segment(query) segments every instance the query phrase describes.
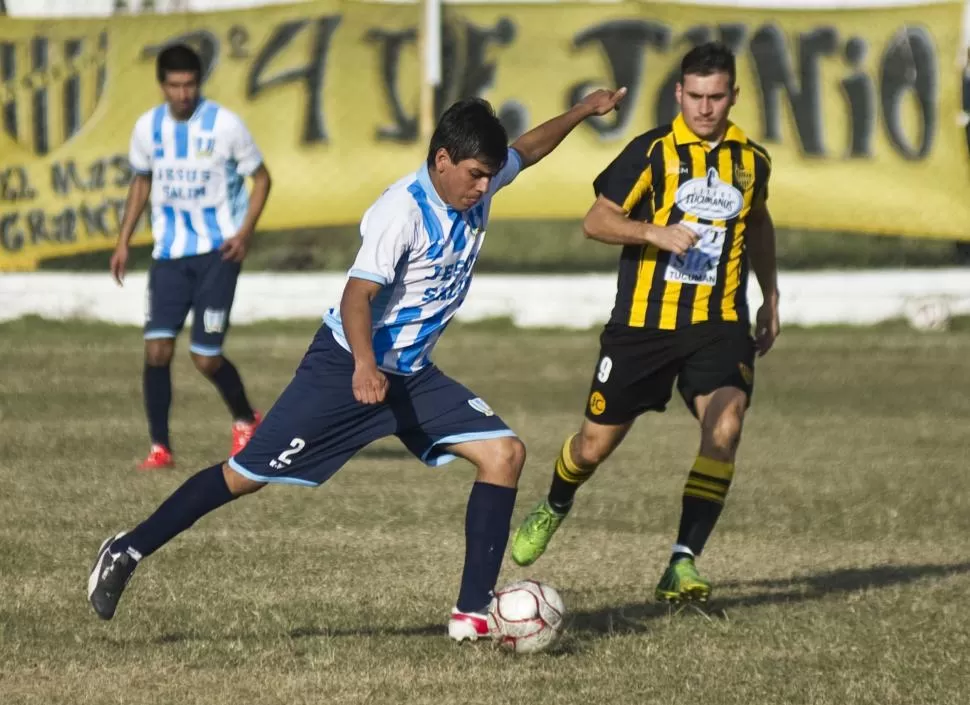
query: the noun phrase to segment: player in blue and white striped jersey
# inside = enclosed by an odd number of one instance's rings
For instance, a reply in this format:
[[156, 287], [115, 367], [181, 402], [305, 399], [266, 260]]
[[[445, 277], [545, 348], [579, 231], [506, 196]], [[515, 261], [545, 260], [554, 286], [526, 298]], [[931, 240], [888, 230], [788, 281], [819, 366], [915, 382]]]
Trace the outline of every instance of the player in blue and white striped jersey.
[[[221, 354], [239, 273], [270, 188], [270, 178], [261, 154], [241, 119], [225, 108], [200, 96], [201, 61], [192, 49], [182, 44], [165, 48], [157, 58], [157, 76], [167, 102], [145, 113], [137, 122], [131, 137], [129, 160], [135, 174], [129, 192], [123, 224], [110, 267], [117, 282], [122, 285], [127, 263], [129, 242], [146, 202], [151, 201], [151, 227], [154, 239], [153, 262], [149, 272], [148, 299], [144, 332], [145, 343], [144, 392], [152, 446], [142, 470], [173, 466], [168, 420], [172, 394], [170, 368], [175, 340], [191, 309], [194, 313], [189, 351], [197, 369], [213, 382], [222, 395], [233, 417], [232, 454], [242, 449], [258, 424], [259, 416], [250, 405], [236, 367]], [[246, 192], [244, 177], [253, 178], [252, 195]]]
[[525, 460], [525, 446], [485, 401], [438, 369], [429, 359], [432, 348], [466, 297], [485, 232], [491, 201], [496, 192], [554, 149], [585, 118], [610, 112], [626, 91], [597, 90], [568, 111], [525, 134], [508, 149], [505, 130], [487, 102], [473, 98], [453, 105], [441, 118], [430, 143], [426, 164], [388, 188], [367, 211], [361, 221], [362, 244], [338, 306], [330, 310], [294, 377], [242, 452], [193, 476], [136, 529], [108, 538], [101, 546], [89, 578], [88, 597], [98, 616], [111, 620], [121, 594], [139, 561], [214, 509], [273, 482], [315, 487], [325, 482], [365, 445], [393, 434], [420, 460], [435, 467], [461, 456], [478, 468], [467, 505], [465, 563], [458, 597], [447, 630], [455, 641], [487, 638], [486, 614], [502, 564], [519, 477]]

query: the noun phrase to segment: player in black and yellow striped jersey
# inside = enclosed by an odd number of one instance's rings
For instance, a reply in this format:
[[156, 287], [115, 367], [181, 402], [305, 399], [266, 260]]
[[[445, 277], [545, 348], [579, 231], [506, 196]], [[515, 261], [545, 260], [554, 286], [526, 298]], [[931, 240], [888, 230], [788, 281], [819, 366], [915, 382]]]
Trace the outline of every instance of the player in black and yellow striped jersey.
[[[768, 352], [779, 332], [774, 228], [766, 205], [771, 164], [768, 154], [728, 118], [738, 94], [734, 57], [722, 43], [709, 43], [692, 49], [683, 59], [676, 95], [682, 111], [673, 122], [636, 137], [594, 181], [596, 200], [583, 222], [588, 238], [622, 246], [615, 306], [601, 336], [601, 349], [581, 430], [566, 441], [556, 462], [550, 493], [529, 515], [513, 537], [512, 557], [519, 565], [529, 565], [541, 555], [571, 507], [575, 493], [622, 440], [638, 416], [647, 411], [664, 411], [676, 384], [685, 403], [701, 424], [701, 446], [685, 485], [680, 526], [670, 562], [655, 591], [658, 601], [708, 600], [711, 584], [698, 574], [695, 564], [719, 516], [734, 474], [734, 461], [744, 417], [752, 396], [754, 356]], [[765, 296], [752, 336], [746, 295], [749, 263]]]

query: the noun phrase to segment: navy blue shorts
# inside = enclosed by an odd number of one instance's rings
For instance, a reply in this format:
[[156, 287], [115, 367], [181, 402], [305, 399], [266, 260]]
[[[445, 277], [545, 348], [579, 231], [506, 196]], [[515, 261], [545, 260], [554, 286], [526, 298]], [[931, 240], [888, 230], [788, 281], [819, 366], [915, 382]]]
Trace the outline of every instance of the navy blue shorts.
[[293, 378], [241, 452], [228, 461], [235, 471], [254, 481], [318, 486], [329, 479], [356, 453], [372, 442], [391, 435], [397, 436], [411, 453], [430, 466], [442, 465], [456, 458], [445, 449], [451, 444], [516, 435], [488, 405], [469, 390], [431, 365], [410, 376], [388, 374], [389, 388], [384, 404], [367, 405], [357, 402], [352, 393], [353, 357], [334, 340], [331, 329], [321, 326]]
[[223, 342], [228, 331], [230, 313], [241, 267], [239, 263], [223, 260], [221, 252], [215, 251], [206, 254], [170, 260], [154, 260], [149, 271], [148, 296], [144, 336], [146, 340], [177, 337], [191, 308], [194, 314], [190, 340], [190, 351], [203, 356], [217, 356], [221, 354]]

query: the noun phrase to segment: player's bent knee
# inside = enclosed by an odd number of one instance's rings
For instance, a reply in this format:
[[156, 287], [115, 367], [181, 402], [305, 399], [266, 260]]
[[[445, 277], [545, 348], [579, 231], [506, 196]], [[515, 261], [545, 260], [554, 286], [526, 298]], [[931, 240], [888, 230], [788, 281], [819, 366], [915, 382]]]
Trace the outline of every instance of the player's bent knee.
[[170, 365], [174, 351], [174, 339], [165, 339], [145, 340], [145, 360], [148, 365], [154, 367], [164, 367]]
[[202, 355], [192, 352], [190, 354], [193, 362], [197, 370], [204, 375], [212, 377], [222, 364], [223, 359], [221, 355], [211, 356]]
[[229, 490], [234, 497], [237, 497], [253, 493], [263, 488], [265, 483], [258, 482], [250, 479], [237, 472], [230, 467], [228, 463], [224, 463], [222, 467], [224, 479]]
[[504, 437], [488, 441], [488, 451], [478, 464], [478, 480], [492, 484], [511, 487], [516, 486], [526, 459], [526, 448], [523, 442], [515, 437]]
[[622, 435], [615, 437], [611, 435], [580, 433], [577, 438], [577, 442], [571, 447], [574, 462], [581, 468], [589, 468], [596, 467], [606, 460], [622, 439]]

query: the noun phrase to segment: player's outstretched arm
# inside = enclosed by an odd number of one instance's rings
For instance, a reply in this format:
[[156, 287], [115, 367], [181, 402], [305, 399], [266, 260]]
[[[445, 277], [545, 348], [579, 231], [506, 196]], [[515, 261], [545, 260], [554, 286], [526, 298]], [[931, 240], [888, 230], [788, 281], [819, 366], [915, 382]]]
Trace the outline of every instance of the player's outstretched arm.
[[137, 223], [149, 199], [152, 180], [151, 174], [144, 174], [136, 173], [130, 184], [125, 206], [124, 215], [117, 244], [110, 260], [110, 270], [113, 277], [119, 286], [123, 285], [129, 253], [129, 243]]
[[371, 302], [381, 289], [381, 285], [371, 281], [350, 276], [345, 287], [340, 306], [341, 319], [345, 336], [351, 348], [355, 366], [352, 383], [353, 392], [357, 401], [366, 404], [374, 404], [383, 402], [388, 388], [388, 379], [378, 368], [373, 348]]
[[592, 92], [566, 112], [539, 125], [517, 139], [512, 146], [522, 158], [522, 168], [524, 169], [536, 163], [553, 151], [572, 130], [589, 117], [605, 115], [614, 109], [627, 92], [627, 88], [623, 87], [615, 91], [600, 89]]
[[764, 301], [756, 316], [755, 339], [760, 355], [767, 354], [780, 332], [779, 295], [777, 280], [776, 242], [775, 231], [769, 211], [763, 203], [759, 207], [753, 208], [748, 217], [746, 235], [748, 255], [762, 292]]

